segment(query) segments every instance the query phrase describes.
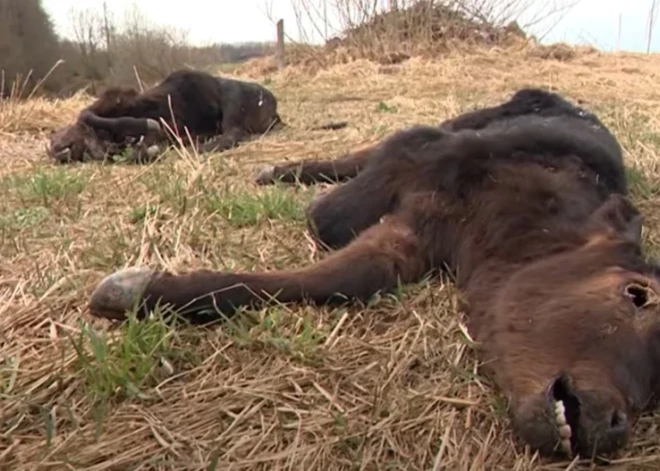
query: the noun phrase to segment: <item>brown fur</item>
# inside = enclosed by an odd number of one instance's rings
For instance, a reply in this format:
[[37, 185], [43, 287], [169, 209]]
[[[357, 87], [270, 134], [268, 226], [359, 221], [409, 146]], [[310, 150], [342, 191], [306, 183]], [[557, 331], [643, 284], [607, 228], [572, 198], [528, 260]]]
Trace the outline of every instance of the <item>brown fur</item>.
[[[193, 323], [206, 323], [234, 314], [236, 307], [256, 305], [269, 297], [285, 302], [329, 303], [369, 299], [374, 293], [421, 280], [426, 274], [450, 271], [465, 296], [469, 332], [478, 343], [485, 370], [509, 401], [514, 429], [522, 440], [547, 455], [558, 452], [561, 438], [554, 411], [555, 401], [562, 401], [572, 433], [570, 447], [585, 457], [617, 450], [625, 445], [634, 416], [654, 404], [660, 381], [660, 327], [657, 266], [644, 258], [640, 247], [641, 215], [628, 200], [621, 150], [616, 140], [595, 116], [567, 102], [558, 95], [532, 89], [519, 91], [501, 105], [464, 114], [437, 127], [418, 126], [396, 133], [376, 146], [336, 161], [307, 162], [270, 168], [271, 176], [292, 176], [296, 167], [303, 181], [318, 181], [324, 176], [348, 181], [319, 198], [309, 209], [310, 226], [319, 243], [337, 250], [319, 262], [301, 269], [258, 273], [198, 271], [177, 275], [155, 271], [142, 294], [141, 316], [159, 304], [167, 304]], [[126, 315], [104, 294], [92, 298], [90, 306], [94, 315], [121, 318]]]

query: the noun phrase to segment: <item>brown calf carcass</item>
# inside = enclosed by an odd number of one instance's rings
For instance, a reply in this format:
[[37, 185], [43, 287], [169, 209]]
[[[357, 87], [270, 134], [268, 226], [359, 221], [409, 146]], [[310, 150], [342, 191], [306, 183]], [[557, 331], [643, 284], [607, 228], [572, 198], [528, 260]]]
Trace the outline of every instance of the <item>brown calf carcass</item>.
[[598, 118], [558, 95], [537, 89], [522, 89], [502, 104], [461, 115], [436, 127], [416, 126], [393, 134], [382, 143], [334, 161], [309, 161], [271, 167], [260, 174], [260, 182], [298, 179], [311, 183], [325, 179], [346, 181], [319, 198], [309, 209], [309, 226], [320, 244], [336, 250], [319, 262], [300, 269], [255, 273], [195, 271], [177, 275], [144, 267], [124, 269], [103, 279], [90, 298], [90, 311], [97, 316], [123, 320], [134, 305], [140, 318], [159, 305], [168, 305], [193, 323], [204, 324], [232, 314], [240, 306], [254, 306], [268, 298], [287, 303], [309, 301], [320, 304], [369, 299], [374, 293], [393, 290], [401, 283], [414, 283], [430, 273], [451, 272], [465, 297], [469, 332], [478, 344], [484, 369], [509, 401], [514, 432], [525, 442], [543, 454], [579, 454], [584, 457], [616, 451], [626, 444], [634, 417], [654, 404], [660, 385], [660, 282], [658, 266], [645, 258], [640, 247], [642, 217], [629, 200], [620, 145]]
[[[227, 150], [254, 135], [264, 134], [272, 130], [285, 126], [277, 111], [277, 100], [271, 91], [256, 83], [215, 76], [205, 72], [193, 70], [178, 70], [170, 74], [157, 85], [141, 93], [131, 88], [114, 87], [107, 90], [79, 114], [76, 122], [54, 133], [51, 137], [48, 155], [59, 162], [82, 161], [86, 156], [93, 160], [105, 160], [110, 154], [128, 152], [128, 160], [151, 161], [158, 155], [162, 144], [167, 143], [188, 145], [191, 139], [200, 152], [217, 152]], [[336, 129], [342, 127], [347, 123], [330, 123], [317, 129]]]

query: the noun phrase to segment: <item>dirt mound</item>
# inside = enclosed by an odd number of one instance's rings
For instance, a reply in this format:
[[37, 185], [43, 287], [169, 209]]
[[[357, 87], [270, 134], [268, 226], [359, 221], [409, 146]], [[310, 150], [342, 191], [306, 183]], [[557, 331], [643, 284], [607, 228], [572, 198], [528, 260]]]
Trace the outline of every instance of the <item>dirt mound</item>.
[[422, 41], [427, 44], [448, 45], [457, 41], [473, 44], [503, 45], [526, 39], [526, 35], [515, 21], [505, 26], [496, 26], [485, 21], [478, 20], [454, 8], [429, 1], [420, 1], [405, 9], [394, 9], [374, 15], [371, 20], [350, 28], [344, 32], [343, 37], [335, 37], [326, 42], [326, 48], [333, 49], [342, 46], [348, 47], [377, 42], [390, 42], [402, 45], [418, 44]]
[[[533, 35], [525, 32], [515, 20], [507, 24], [487, 21], [483, 18], [488, 15], [469, 14], [459, 9], [427, 0], [420, 0], [406, 8], [395, 8], [374, 15], [369, 19], [345, 30], [341, 35], [333, 37], [321, 45], [292, 42], [286, 45], [284, 63], [288, 66], [280, 73], [303, 73], [314, 75], [328, 69], [367, 60], [381, 67], [395, 66], [413, 58], [432, 60], [449, 57], [455, 54], [466, 56], [489, 54], [493, 52], [513, 55], [521, 60], [536, 59], [553, 62], [573, 62], [599, 51], [591, 46], [575, 46], [564, 43], [543, 44]], [[278, 62], [273, 55], [248, 60], [233, 71], [239, 76], [258, 78], [278, 73]]]
[[[305, 44], [291, 44], [286, 46], [285, 63], [313, 74], [334, 66], [365, 60], [388, 66], [401, 63], [413, 57], [436, 59], [458, 52], [468, 54], [479, 51], [501, 50], [522, 52], [528, 57], [557, 61], [572, 61], [583, 52], [565, 44], [542, 45], [535, 37], [526, 34], [516, 21], [497, 25], [449, 6], [438, 4], [428, 0], [421, 0], [406, 8], [396, 8], [374, 15], [368, 20], [345, 30], [340, 36], [333, 37], [320, 46]], [[249, 60], [236, 70], [237, 74], [257, 77], [272, 74], [278, 70], [274, 56]]]

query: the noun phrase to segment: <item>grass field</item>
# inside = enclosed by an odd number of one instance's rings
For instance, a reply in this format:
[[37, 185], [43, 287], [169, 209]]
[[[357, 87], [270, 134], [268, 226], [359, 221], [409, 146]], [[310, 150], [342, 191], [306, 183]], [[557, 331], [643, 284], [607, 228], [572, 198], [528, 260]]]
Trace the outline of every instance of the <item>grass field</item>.
[[[282, 116], [291, 127], [228, 152], [203, 158], [176, 154], [151, 166], [84, 164], [58, 167], [45, 158], [44, 143], [49, 131], [72, 120], [85, 101], [80, 97], [64, 101], [0, 104], [0, 417], [0, 470], [425, 470], [528, 470], [601, 469], [581, 462], [548, 462], [533, 455], [511, 437], [505, 403], [478, 372], [475, 354], [463, 330], [454, 288], [439, 281], [408, 287], [397, 296], [375, 300], [369, 306], [337, 309], [275, 306], [245, 315], [234, 326], [209, 330], [173, 330], [155, 320], [116, 327], [89, 317], [85, 302], [101, 276], [125, 266], [145, 263], [174, 270], [201, 267], [234, 270], [264, 270], [301, 266], [319, 258], [304, 231], [304, 207], [320, 188], [255, 187], [251, 180], [264, 163], [318, 156], [335, 156], [413, 123], [436, 123], [461, 111], [502, 100], [520, 86], [547, 86], [587, 103], [614, 130], [625, 150], [634, 197], [647, 219], [644, 238], [651, 253], [660, 247], [660, 63], [656, 56], [584, 54], [567, 63], [528, 57], [523, 53], [492, 52], [425, 60], [412, 59], [396, 67], [359, 62], [336, 66], [313, 76], [294, 68], [260, 79], [279, 96]], [[657, 469], [660, 465], [660, 414], [641, 417], [630, 445], [606, 469]], [[304, 131], [310, 126], [346, 119], [351, 126], [339, 131]]]

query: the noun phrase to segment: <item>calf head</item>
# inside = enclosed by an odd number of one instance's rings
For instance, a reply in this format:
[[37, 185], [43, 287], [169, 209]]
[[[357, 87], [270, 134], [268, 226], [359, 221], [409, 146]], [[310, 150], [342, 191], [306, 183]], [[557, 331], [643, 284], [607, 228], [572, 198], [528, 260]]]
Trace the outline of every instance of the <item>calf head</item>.
[[134, 144], [138, 141], [147, 141], [144, 145], [148, 148], [163, 137], [160, 124], [155, 119], [141, 118], [136, 118], [131, 115], [136, 100], [139, 96], [139, 92], [133, 88], [114, 87], [106, 90], [89, 106], [80, 113], [76, 122], [57, 131], [51, 137], [48, 152], [49, 156], [59, 162], [82, 161], [86, 155], [95, 160], [102, 160], [109, 155], [120, 153], [128, 145]]
[[101, 161], [113, 155], [121, 154], [129, 147], [133, 147], [136, 155], [140, 158], [149, 160], [154, 158], [160, 150], [156, 144], [159, 139], [159, 134], [148, 133], [137, 138], [129, 135], [121, 136], [113, 135], [107, 131], [94, 129], [83, 120], [79, 120], [56, 131], [51, 136], [47, 151], [48, 156], [59, 163], [81, 162], [87, 159]]
[[153, 145], [163, 138], [160, 124], [156, 120], [145, 118], [135, 118], [128, 115], [136, 98], [139, 94], [136, 90], [128, 88], [112, 88], [107, 90], [93, 103], [80, 113], [76, 122], [53, 133], [48, 150], [48, 155], [59, 162], [82, 161], [86, 156], [94, 160], [103, 160], [110, 155], [121, 153], [128, 146], [133, 145], [139, 141], [149, 157], [158, 151]]
[[532, 263], [516, 272], [501, 290], [492, 304], [490, 321], [480, 326], [487, 363], [503, 393], [509, 398], [514, 428], [519, 437], [541, 453], [551, 455], [556, 453], [579, 454], [586, 457], [615, 451], [627, 442], [632, 418], [653, 403], [660, 383], [660, 283], [656, 268], [641, 258], [640, 243], [641, 217], [630, 203], [621, 196], [613, 196], [597, 211], [586, 226], [584, 244], [573, 250]]
[[59, 163], [63, 163], [77, 161], [83, 161], [86, 157], [95, 160], [102, 160], [106, 155], [120, 151], [118, 145], [108, 140], [105, 140], [89, 126], [81, 122], [77, 122], [66, 126], [56, 131], [51, 135], [49, 145], [47, 149], [47, 154]]

